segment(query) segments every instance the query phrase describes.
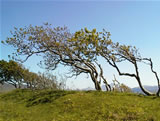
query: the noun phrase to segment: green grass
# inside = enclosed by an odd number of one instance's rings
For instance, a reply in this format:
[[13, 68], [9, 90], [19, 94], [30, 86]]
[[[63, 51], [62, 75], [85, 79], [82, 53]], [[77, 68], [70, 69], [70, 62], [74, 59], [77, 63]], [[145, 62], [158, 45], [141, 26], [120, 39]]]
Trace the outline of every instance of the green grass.
[[88, 92], [80, 91], [61, 91], [43, 90], [39, 91], [23, 90], [16, 90], [6, 93], [0, 94], [0, 121], [160, 121], [160, 98], [155, 97], [151, 97], [140, 95], [129, 93], [102, 92], [92, 91], [86, 91]]

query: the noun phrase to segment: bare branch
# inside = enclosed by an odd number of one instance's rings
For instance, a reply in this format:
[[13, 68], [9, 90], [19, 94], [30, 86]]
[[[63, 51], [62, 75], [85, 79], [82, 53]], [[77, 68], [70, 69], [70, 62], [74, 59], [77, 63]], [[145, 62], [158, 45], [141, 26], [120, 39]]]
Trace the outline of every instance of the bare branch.
[[156, 71], [153, 70], [153, 63], [150, 57], [149, 59], [147, 58], [143, 58], [143, 60], [146, 60], [150, 62], [151, 71], [154, 73], [158, 83], [159, 89], [160, 87], [160, 80]]

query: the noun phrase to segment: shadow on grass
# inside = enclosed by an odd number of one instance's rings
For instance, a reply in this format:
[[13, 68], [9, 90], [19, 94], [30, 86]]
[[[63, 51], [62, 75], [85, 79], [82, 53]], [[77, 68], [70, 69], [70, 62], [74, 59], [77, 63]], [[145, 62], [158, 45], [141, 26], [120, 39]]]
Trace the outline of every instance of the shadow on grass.
[[27, 103], [26, 106], [27, 107], [33, 106], [41, 104], [50, 103], [61, 97], [65, 96], [66, 95], [76, 93], [73, 91], [63, 91], [57, 90], [59, 91], [55, 91], [49, 90], [51, 91], [43, 91], [37, 92], [37, 91], [33, 94], [35, 95], [33, 95], [25, 102]]
[[17, 89], [10, 92], [6, 93], [0, 95], [0, 99], [5, 101], [9, 100], [7, 101], [12, 101], [14, 103], [21, 103], [26, 105], [26, 107], [29, 107], [41, 104], [50, 103], [57, 99], [66, 95], [75, 93], [75, 91], [70, 91], [54, 90], [38, 90], [22, 89]]

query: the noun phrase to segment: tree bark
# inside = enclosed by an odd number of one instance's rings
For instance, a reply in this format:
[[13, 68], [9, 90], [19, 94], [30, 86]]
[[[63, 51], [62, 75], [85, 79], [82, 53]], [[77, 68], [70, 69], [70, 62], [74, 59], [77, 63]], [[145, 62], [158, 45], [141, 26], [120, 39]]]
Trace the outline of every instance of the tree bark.
[[158, 96], [160, 96], [160, 86], [158, 86], [158, 90], [156, 94]]
[[136, 77], [136, 79], [138, 82], [139, 86], [144, 93], [149, 96], [154, 95], [155, 95], [155, 94], [147, 90], [143, 87], [139, 77]]
[[100, 85], [100, 84], [97, 79], [94, 75], [93, 73], [90, 73], [91, 78], [94, 83], [95, 87], [96, 90], [101, 91], [102, 89]]
[[145, 89], [142, 85], [140, 78], [138, 68], [136, 60], [134, 63], [136, 73], [136, 77], [135, 77], [138, 82], [139, 86], [144, 93], [149, 96], [152, 95], [156, 95], [151, 92]]

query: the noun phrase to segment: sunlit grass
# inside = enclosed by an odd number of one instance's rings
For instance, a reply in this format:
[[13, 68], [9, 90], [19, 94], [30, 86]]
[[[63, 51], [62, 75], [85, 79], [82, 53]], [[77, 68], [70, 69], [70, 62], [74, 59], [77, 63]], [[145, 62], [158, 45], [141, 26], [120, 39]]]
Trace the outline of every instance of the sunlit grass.
[[82, 91], [61, 91], [43, 90], [39, 91], [23, 90], [16, 90], [2, 95], [0, 95], [0, 121], [122, 121], [150, 121], [160, 121], [160, 98], [154, 97], [150, 97], [129, 93], [124, 93], [102, 92], [90, 91], [86, 92]]

